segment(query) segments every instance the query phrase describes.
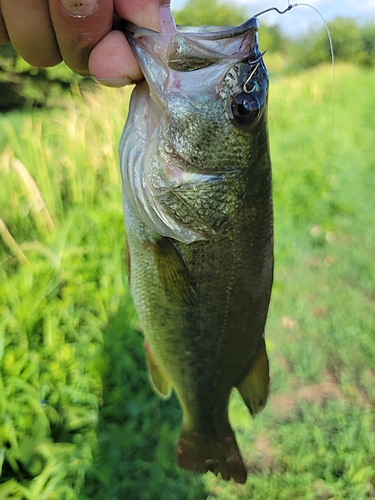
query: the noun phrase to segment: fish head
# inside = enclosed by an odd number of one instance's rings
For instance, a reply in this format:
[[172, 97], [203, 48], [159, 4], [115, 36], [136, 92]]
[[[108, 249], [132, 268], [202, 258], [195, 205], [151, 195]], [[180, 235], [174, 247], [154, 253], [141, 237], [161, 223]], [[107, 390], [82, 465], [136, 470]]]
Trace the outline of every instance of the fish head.
[[[128, 121], [120, 147], [125, 195], [142, 220], [161, 235], [172, 237], [185, 243], [214, 238], [220, 233], [238, 209], [245, 194], [245, 173], [256, 160], [257, 143], [260, 135], [265, 132], [267, 116], [268, 74], [258, 47], [258, 19], [252, 18], [239, 27], [225, 28], [182, 28], [172, 33], [160, 33], [131, 25], [127, 25], [127, 36], [145, 77], [145, 82], [137, 85]], [[144, 152], [134, 153], [134, 147], [144, 146]], [[132, 155], [138, 163], [129, 164]]]
[[[174, 115], [183, 120], [189, 106], [205, 110], [209, 115], [218, 100], [226, 111], [222, 119], [229, 119], [233, 125], [244, 129], [258, 120], [265, 107], [268, 84], [268, 76], [262, 57], [258, 49], [258, 35], [259, 23], [257, 18], [252, 18], [239, 27], [229, 28], [218, 31], [219, 27], [179, 27], [180, 31], [165, 34], [129, 25], [131, 30], [127, 34], [147, 82], [150, 96], [162, 112], [168, 116]], [[185, 104], [181, 107], [176, 107], [177, 104]]]

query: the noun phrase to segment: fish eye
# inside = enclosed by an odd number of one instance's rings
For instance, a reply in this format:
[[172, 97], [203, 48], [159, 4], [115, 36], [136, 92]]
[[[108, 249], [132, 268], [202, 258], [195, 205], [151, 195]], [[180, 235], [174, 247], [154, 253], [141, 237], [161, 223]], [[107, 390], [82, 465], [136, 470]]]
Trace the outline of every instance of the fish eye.
[[244, 125], [248, 125], [255, 124], [261, 115], [262, 108], [261, 104], [256, 96], [250, 93], [243, 92], [236, 95], [232, 100], [230, 105], [232, 118], [234, 124]]

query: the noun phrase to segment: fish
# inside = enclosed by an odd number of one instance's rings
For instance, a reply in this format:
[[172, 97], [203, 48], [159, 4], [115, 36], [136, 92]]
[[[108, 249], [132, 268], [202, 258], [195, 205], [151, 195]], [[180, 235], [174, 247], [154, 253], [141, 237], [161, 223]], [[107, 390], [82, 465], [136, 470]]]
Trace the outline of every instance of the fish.
[[157, 32], [127, 23], [126, 36], [145, 77], [133, 90], [128, 116], [119, 147], [127, 244], [127, 272], [134, 303], [145, 338], [145, 349], [150, 381], [156, 392], [163, 398], [169, 398], [173, 389], [182, 408], [181, 434], [177, 446], [177, 462], [181, 468], [201, 473], [210, 471], [226, 480], [246, 483], [247, 470], [228, 417], [229, 400], [232, 390], [236, 387], [253, 417], [265, 407], [269, 389], [269, 366], [264, 335], [273, 279], [273, 228], [272, 179], [267, 120], [268, 92], [268, 74], [258, 44], [259, 21], [254, 16], [240, 26], [223, 28], [207, 27], [170, 29], [166, 32]]

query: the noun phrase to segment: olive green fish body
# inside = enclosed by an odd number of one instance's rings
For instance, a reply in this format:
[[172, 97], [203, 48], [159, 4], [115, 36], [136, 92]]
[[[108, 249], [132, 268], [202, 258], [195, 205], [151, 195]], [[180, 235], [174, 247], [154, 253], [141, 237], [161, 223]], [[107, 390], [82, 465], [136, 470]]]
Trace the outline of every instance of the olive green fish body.
[[240, 482], [246, 481], [246, 473], [228, 418], [228, 402], [232, 387], [237, 387], [252, 413], [256, 414], [265, 404], [268, 392], [268, 365], [264, 341], [264, 331], [271, 291], [273, 270], [273, 225], [271, 172], [267, 127], [267, 99], [268, 79], [256, 42], [257, 21], [253, 19], [237, 34], [220, 36], [216, 33], [185, 35], [160, 35], [142, 29], [137, 38], [137, 30], [129, 37], [146, 76], [147, 83], [138, 84], [133, 94], [128, 120], [120, 147], [124, 188], [124, 205], [128, 247], [130, 284], [139, 318], [144, 332], [150, 376], [157, 391], [167, 397], [173, 385], [183, 410], [182, 434], [178, 447], [178, 460], [182, 467], [203, 472], [209, 470]]

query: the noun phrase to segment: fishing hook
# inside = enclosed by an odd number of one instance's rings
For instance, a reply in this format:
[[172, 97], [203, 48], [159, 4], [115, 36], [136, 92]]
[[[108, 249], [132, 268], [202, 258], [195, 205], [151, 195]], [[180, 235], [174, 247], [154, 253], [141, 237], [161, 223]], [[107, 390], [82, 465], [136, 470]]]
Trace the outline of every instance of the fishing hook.
[[283, 11], [281, 11], [277, 8], [275, 7], [269, 8], [258, 13], [253, 17], [258, 17], [268, 12], [273, 11], [273, 10], [282, 15], [289, 11], [293, 8], [299, 5], [297, 4], [289, 4], [287, 8]]
[[256, 65], [254, 69], [252, 71], [250, 75], [247, 79], [245, 83], [243, 85], [243, 91], [247, 93], [251, 93], [254, 89], [255, 85], [253, 86], [252, 90], [247, 90], [246, 87], [249, 82], [256, 72], [260, 65], [260, 63], [263, 57], [267, 51], [262, 52], [259, 57], [252, 61], [248, 61], [249, 65]]
[[254, 84], [252, 89], [251, 90], [247, 90], [246, 87], [257, 70], [260, 64], [259, 61], [258, 63], [255, 67], [246, 81], [243, 85], [243, 91], [246, 93], [250, 93], [254, 90], [255, 86], [255, 84]]

